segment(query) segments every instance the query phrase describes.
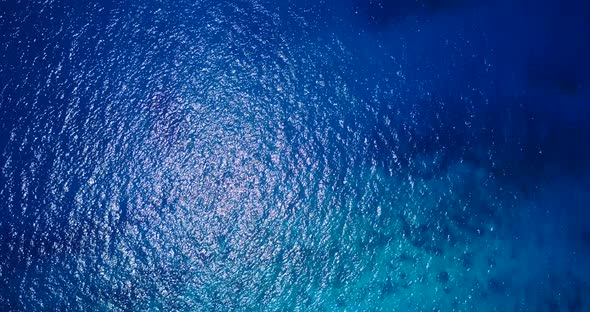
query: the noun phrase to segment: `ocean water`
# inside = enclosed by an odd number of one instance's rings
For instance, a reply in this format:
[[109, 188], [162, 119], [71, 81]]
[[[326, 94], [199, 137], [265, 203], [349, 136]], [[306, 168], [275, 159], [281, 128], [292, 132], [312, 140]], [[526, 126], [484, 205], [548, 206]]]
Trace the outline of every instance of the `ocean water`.
[[4, 0], [0, 4], [0, 311], [590, 311], [590, 42], [590, 6], [583, 1], [352, 0], [300, 1], [229, 0], [121, 1]]

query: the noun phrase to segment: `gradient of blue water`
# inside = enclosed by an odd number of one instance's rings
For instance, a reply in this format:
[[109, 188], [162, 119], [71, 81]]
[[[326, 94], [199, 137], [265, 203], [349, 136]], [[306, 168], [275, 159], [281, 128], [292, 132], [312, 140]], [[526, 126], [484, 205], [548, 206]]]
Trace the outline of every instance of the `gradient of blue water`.
[[590, 186], [589, 182], [590, 128], [589, 44], [585, 38], [590, 22], [589, 7], [581, 1], [393, 1], [174, 1], [93, 1], [79, 4], [66, 1], [7, 1], [0, 3], [0, 281], [0, 309], [4, 311], [248, 311], [253, 310], [286, 311], [587, 311], [590, 306]]

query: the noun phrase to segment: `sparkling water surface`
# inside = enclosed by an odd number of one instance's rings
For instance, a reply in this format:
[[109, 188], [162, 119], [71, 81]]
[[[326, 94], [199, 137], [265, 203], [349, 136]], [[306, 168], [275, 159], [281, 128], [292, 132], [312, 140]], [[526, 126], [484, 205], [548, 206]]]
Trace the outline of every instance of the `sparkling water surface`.
[[0, 311], [590, 311], [590, 47], [586, 37], [590, 30], [590, 7], [583, 1], [350, 0], [332, 1], [199, 0], [195, 1], [28, 1], [0, 0]]

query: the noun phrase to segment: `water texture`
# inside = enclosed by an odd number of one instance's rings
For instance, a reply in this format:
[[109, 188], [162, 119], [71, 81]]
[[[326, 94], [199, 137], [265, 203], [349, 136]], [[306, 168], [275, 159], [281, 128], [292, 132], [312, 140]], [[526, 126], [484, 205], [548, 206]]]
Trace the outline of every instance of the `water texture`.
[[27, 1], [1, 0], [0, 9], [0, 311], [590, 311], [590, 43], [590, 6], [583, 1], [350, 0], [338, 1], [184, 1]]

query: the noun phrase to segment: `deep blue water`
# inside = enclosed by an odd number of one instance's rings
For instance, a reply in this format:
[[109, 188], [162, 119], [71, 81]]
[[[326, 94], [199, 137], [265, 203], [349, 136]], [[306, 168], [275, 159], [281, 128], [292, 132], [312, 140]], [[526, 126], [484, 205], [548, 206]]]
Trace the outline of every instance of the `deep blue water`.
[[96, 1], [1, 1], [0, 9], [0, 311], [590, 311], [590, 8], [584, 1], [351, 0], [303, 1]]

